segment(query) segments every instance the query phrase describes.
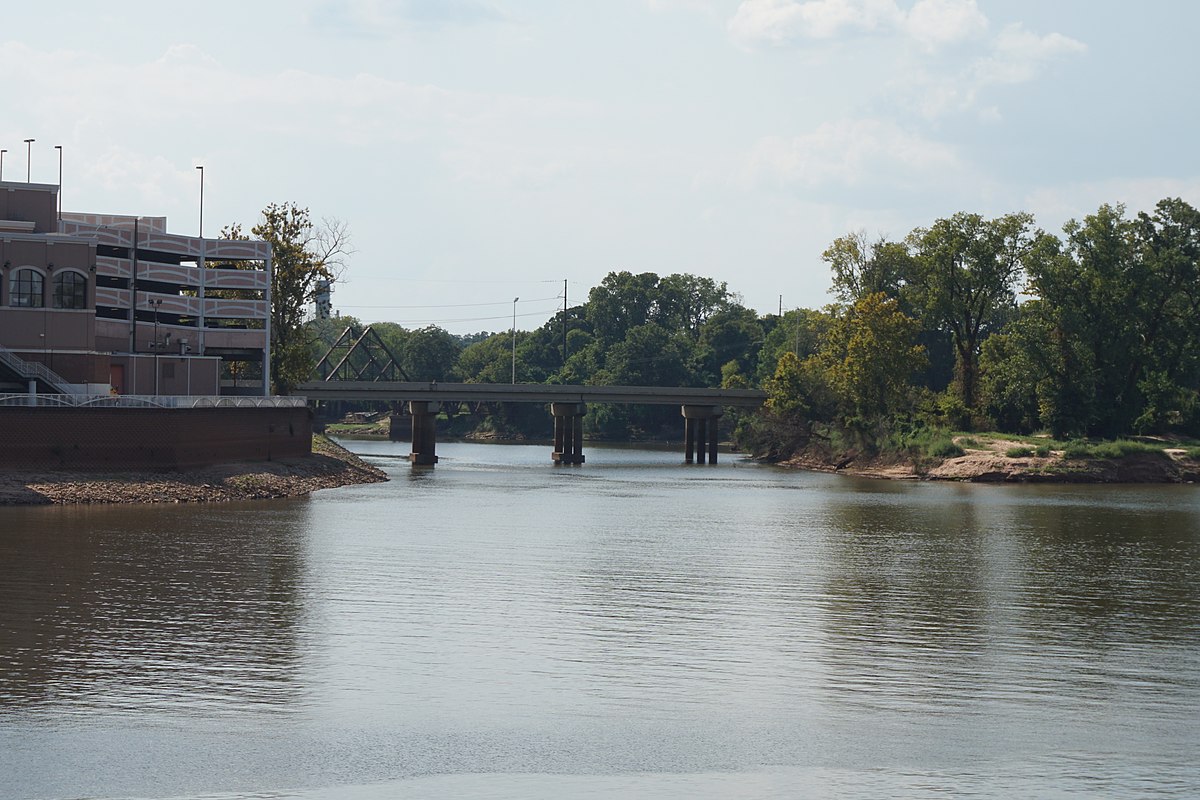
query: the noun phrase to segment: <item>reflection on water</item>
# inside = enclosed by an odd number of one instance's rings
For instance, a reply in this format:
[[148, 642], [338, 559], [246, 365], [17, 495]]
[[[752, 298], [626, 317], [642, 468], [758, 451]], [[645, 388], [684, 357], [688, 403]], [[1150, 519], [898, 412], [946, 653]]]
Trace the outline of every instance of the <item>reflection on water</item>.
[[546, 447], [446, 445], [436, 470], [412, 470], [397, 458], [404, 445], [355, 443], [396, 478], [390, 483], [322, 492], [306, 500], [215, 507], [0, 509], [0, 777], [5, 796], [276, 797], [770, 797], [1079, 796], [1177, 796], [1200, 790], [1195, 712], [1200, 700], [1200, 504], [1193, 487], [1007, 487], [885, 483], [782, 471], [740, 462], [684, 467], [675, 452], [592, 448], [583, 469], [552, 468]]
[[0, 600], [3, 637], [0, 649], [0, 709], [25, 709], [62, 713], [102, 711], [137, 715], [155, 709], [177, 712], [228, 713], [250, 704], [282, 704], [295, 698], [297, 583], [301, 559], [286, 509], [248, 525], [246, 515], [263, 516], [253, 508], [173, 506], [147, 513], [145, 509], [98, 507], [4, 509], [0, 553]]

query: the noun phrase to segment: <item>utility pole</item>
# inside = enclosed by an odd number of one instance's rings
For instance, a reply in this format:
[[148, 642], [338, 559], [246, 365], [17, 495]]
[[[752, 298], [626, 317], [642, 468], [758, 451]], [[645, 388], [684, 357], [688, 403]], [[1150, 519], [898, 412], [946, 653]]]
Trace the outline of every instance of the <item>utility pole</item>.
[[563, 308], [563, 363], [564, 369], [567, 362], [568, 355], [567, 344], [567, 307], [568, 309], [567, 296], [568, 284], [567, 279], [564, 279]]
[[8, 152], [6, 149], [0, 149], [0, 181], [4, 180], [3, 179], [3, 158], [4, 154]]
[[29, 138], [24, 140], [27, 145], [27, 183], [31, 183], [31, 144], [37, 140]]
[[515, 327], [517, 304], [519, 297], [515, 297], [513, 301], [512, 345], [512, 372], [511, 383], [515, 386], [515, 379], [516, 359], [515, 355], [516, 343], [516, 331]]

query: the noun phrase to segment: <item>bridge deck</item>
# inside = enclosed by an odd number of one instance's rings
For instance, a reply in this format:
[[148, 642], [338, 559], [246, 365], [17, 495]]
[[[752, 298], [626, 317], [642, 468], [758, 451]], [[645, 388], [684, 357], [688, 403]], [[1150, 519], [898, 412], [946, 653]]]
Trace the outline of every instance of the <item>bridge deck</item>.
[[533, 403], [570, 402], [663, 405], [713, 405], [754, 408], [762, 405], [766, 398], [765, 392], [754, 390], [634, 386], [603, 386], [524, 384], [473, 384], [426, 382], [387, 382], [313, 381], [298, 385], [294, 392], [311, 400], [449, 401], [524, 402]]

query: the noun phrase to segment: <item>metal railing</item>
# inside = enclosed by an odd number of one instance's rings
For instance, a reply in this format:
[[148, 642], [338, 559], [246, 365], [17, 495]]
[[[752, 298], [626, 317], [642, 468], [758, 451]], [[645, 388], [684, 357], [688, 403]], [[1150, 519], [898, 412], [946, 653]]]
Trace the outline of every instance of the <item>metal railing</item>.
[[160, 408], [183, 409], [208, 408], [293, 408], [304, 407], [307, 403], [306, 398], [295, 396], [167, 396], [133, 395], [17, 394], [0, 394], [0, 407], [32, 407], [105, 408]]
[[0, 362], [25, 380], [34, 379], [38, 380], [61, 393], [69, 393], [70, 385], [61, 377], [42, 364], [34, 362], [27, 362], [0, 344]]

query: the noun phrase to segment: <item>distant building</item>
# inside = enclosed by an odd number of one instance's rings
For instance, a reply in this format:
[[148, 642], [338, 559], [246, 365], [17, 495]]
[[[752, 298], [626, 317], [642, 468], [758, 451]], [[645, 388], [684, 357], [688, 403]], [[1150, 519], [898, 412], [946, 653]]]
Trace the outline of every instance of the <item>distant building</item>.
[[24, 391], [31, 371], [20, 364], [43, 364], [75, 393], [157, 395], [269, 394], [271, 250], [266, 242], [199, 238], [168, 233], [165, 218], [73, 213], [57, 214], [58, 185], [0, 182], [0, 391]]

